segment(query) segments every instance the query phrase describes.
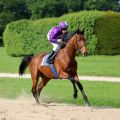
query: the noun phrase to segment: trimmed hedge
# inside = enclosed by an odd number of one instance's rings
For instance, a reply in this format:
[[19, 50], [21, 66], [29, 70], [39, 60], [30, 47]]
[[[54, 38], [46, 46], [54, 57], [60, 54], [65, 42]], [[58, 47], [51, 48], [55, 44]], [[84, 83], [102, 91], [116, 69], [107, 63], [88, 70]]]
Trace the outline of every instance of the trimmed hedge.
[[47, 33], [51, 27], [57, 25], [58, 21], [58, 19], [57, 18], [54, 18], [50, 19], [43, 19], [32, 21], [34, 20], [22, 20], [14, 22], [12, 22], [9, 24], [7, 26], [5, 30], [3, 35], [4, 39], [5, 48], [6, 48], [8, 54], [12, 56], [20, 56], [30, 54], [36, 54], [40, 52], [47, 52], [51, 50], [52, 49], [52, 45], [50, 43], [47, 39]]
[[[8, 24], [5, 30], [3, 35], [5, 47], [9, 55], [16, 56], [18, 56], [30, 54], [35, 54], [41, 52], [47, 52], [51, 50], [52, 48], [52, 46], [47, 39], [47, 33], [51, 27], [52, 27], [59, 24], [60, 21], [67, 21], [69, 25], [69, 32], [72, 32], [79, 28], [82, 30], [84, 29], [85, 33], [86, 41], [87, 39], [87, 44], [89, 51], [90, 54], [95, 54], [96, 50], [96, 46], [97, 42], [98, 39], [96, 35], [98, 35], [97, 32], [94, 32], [95, 28], [95, 24], [97, 20], [99, 20], [100, 17], [101, 19], [103, 15], [107, 14], [107, 12], [93, 11], [83, 11], [81, 12], [63, 15], [62, 17], [56, 18], [51, 18], [36, 20], [35, 21], [29, 20], [22, 20], [10, 23], [11, 24]], [[114, 15], [114, 12], [113, 13]]]
[[1, 36], [0, 39], [0, 46], [3, 46], [3, 40]]
[[115, 55], [120, 54], [120, 14], [118, 13], [108, 12], [108, 13], [99, 18], [96, 22], [95, 27], [95, 32], [98, 38], [98, 41], [96, 47], [96, 53], [102, 55]]
[[81, 11], [83, 12], [74, 13], [65, 15], [61, 17], [61, 20], [65, 20], [69, 23], [70, 27], [69, 26], [70, 30], [74, 31], [77, 27], [78, 28], [82, 30], [84, 30], [84, 34], [87, 41], [87, 46], [89, 50], [89, 54], [95, 54], [95, 51], [96, 47], [95, 47], [97, 43], [97, 38], [95, 34], [94, 33], [94, 28], [96, 20], [101, 17], [101, 16], [105, 14], [105, 12], [95, 11]]
[[[52, 49], [46, 35], [49, 28], [45, 28], [49, 26], [46, 25], [47, 21], [47, 20], [34, 21], [30, 20], [20, 20], [20, 21], [9, 23], [11, 24], [8, 24], [3, 35], [4, 37], [4, 41], [5, 47], [9, 55], [15, 56], [19, 56], [23, 55], [32, 54], [34, 53], [35, 54], [39, 52], [44, 52], [49, 50]], [[40, 25], [42, 26], [39, 26]], [[51, 26], [52, 28], [52, 25]]]

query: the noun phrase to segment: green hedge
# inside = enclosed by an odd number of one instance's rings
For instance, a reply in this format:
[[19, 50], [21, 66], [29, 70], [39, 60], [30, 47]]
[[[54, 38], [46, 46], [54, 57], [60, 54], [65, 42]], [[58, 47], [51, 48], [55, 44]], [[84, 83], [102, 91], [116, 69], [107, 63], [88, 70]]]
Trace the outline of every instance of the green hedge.
[[[4, 41], [5, 47], [9, 55], [16, 56], [18, 56], [30, 54], [34, 53], [35, 54], [39, 52], [44, 52], [50, 50], [52, 47], [47, 39], [47, 35], [46, 37], [47, 32], [50, 27], [48, 22], [50, 21], [46, 20], [34, 21], [31, 20], [20, 20], [22, 21], [13, 22], [7, 25], [7, 26], [3, 35], [4, 37]], [[49, 28], [47, 27], [49, 26]], [[52, 28], [52, 25], [51, 26]]]
[[105, 15], [105, 12], [95, 11], [83, 11], [81, 12], [63, 15], [62, 17], [56, 18], [51, 18], [36, 20], [35, 21], [29, 20], [22, 20], [10, 23], [11, 24], [8, 24], [5, 30], [3, 35], [4, 41], [5, 46], [7, 51], [9, 55], [16, 56], [26, 55], [29, 54], [33, 53], [35, 54], [41, 52], [47, 52], [51, 50], [53, 48], [47, 39], [47, 33], [52, 26], [58, 25], [60, 21], [67, 21], [69, 25], [69, 32], [73, 32], [74, 31], [78, 28], [85, 31], [85, 36], [87, 40], [87, 44], [89, 51], [90, 54], [95, 54], [96, 52], [96, 46], [98, 38], [96, 37], [98, 36], [97, 31], [95, 34], [95, 25], [96, 21], [104, 15]]
[[96, 53], [102, 55], [115, 55], [120, 54], [120, 13], [118, 13], [108, 12], [108, 13], [99, 18], [96, 22], [95, 27], [95, 32], [98, 38], [98, 41], [96, 47]]
[[0, 37], [0, 46], [3, 46], [3, 40], [1, 36]]
[[70, 30], [74, 31], [76, 28], [80, 28], [80, 29], [85, 31], [84, 35], [85, 35], [87, 42], [87, 46], [89, 50], [89, 54], [95, 54], [95, 51], [97, 42], [97, 38], [95, 34], [94, 33], [94, 29], [96, 20], [101, 17], [101, 16], [105, 14], [105, 12], [95, 11], [81, 11], [83, 12], [74, 13], [65, 15], [60, 18], [63, 20], [69, 21], [68, 22], [70, 25]]

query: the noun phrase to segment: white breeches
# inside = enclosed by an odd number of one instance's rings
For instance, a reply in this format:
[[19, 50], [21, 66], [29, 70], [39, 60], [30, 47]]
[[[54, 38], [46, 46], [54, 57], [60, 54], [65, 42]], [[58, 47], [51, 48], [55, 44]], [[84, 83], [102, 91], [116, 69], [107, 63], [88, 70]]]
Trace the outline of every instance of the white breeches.
[[56, 51], [59, 46], [58, 44], [52, 43], [51, 43], [53, 46], [53, 51]]
[[[53, 49], [51, 50], [56, 51], [59, 46], [58, 44], [54, 43], [51, 42], [52, 46], [53, 44]], [[47, 37], [50, 42], [49, 36], [47, 33]]]

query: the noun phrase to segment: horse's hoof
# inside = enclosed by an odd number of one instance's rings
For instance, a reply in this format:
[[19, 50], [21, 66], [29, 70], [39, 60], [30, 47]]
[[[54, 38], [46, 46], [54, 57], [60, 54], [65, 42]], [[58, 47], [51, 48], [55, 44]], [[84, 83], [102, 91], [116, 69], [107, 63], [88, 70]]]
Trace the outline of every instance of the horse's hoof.
[[40, 103], [38, 99], [36, 99], [36, 104], [39, 105], [40, 105]]
[[77, 99], [78, 95], [77, 97], [77, 94], [73, 94], [73, 99]]
[[36, 102], [37, 105], [40, 105], [40, 102]]
[[90, 107], [90, 104], [89, 103], [85, 103], [85, 107]]

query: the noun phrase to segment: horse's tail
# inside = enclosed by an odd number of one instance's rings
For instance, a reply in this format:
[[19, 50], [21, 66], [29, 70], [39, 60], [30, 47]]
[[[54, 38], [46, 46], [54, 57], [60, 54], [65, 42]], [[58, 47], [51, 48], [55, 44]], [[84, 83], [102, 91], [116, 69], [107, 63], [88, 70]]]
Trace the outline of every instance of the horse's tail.
[[33, 57], [33, 55], [28, 55], [30, 56], [26, 56], [23, 58], [19, 67], [19, 75], [23, 75], [25, 70], [29, 64]]

